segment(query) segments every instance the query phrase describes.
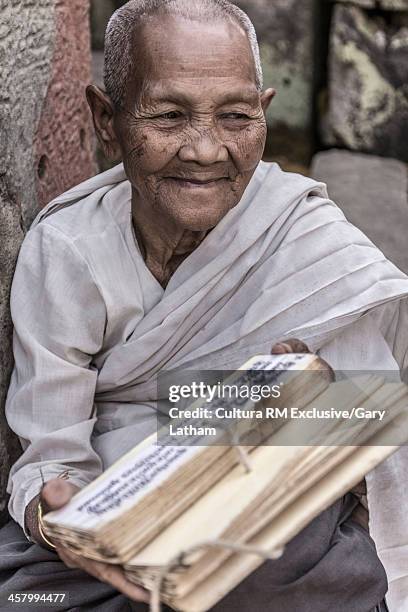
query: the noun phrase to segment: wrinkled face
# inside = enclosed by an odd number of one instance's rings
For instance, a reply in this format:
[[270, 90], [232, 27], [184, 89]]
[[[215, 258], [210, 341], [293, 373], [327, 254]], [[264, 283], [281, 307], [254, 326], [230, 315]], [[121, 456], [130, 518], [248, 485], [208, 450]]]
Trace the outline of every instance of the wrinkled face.
[[266, 137], [266, 126], [262, 104], [266, 105], [256, 87], [254, 61], [246, 34], [239, 26], [228, 21], [209, 24], [165, 16], [156, 16], [137, 31], [138, 64], [133, 70], [122, 109], [115, 113], [114, 130], [119, 143], [127, 175], [134, 188], [135, 196], [154, 209], [155, 213], [164, 215], [173, 226], [194, 231], [202, 231], [214, 227], [230, 209], [239, 202], [262, 156]]

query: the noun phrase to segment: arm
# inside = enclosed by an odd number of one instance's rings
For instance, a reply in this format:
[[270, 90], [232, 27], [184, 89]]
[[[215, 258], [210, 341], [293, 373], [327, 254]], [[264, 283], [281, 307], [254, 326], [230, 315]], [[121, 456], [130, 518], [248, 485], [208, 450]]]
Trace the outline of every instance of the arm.
[[[51, 226], [42, 223], [28, 234], [21, 249], [12, 288], [11, 308], [14, 325], [14, 347], [15, 365], [6, 405], [6, 413], [10, 427], [19, 435], [24, 452], [12, 469], [9, 480], [10, 512], [32, 540], [46, 547], [50, 547], [42, 538], [38, 522], [38, 506], [40, 501], [44, 513], [61, 507], [68, 502], [77, 490], [87, 484], [100, 474], [102, 469], [101, 460], [92, 448], [91, 437], [96, 417], [94, 413], [94, 400], [97, 372], [90, 367], [92, 359], [102, 348], [106, 319], [105, 305], [87, 263], [69, 239]], [[129, 582], [120, 568], [80, 557], [62, 547], [57, 547], [56, 551], [67, 567], [78, 567], [99, 579], [109, 583], [135, 601], [148, 601], [148, 593]], [[68, 480], [59, 477], [65, 473], [69, 474]]]
[[[68, 470], [70, 482], [77, 487], [82, 487], [95, 478], [102, 470], [101, 460], [91, 446], [91, 435], [96, 418], [93, 407], [97, 373], [89, 367], [93, 356], [102, 348], [106, 314], [105, 305], [86, 263], [68, 238], [44, 222], [29, 232], [22, 246], [17, 265], [11, 295], [11, 309], [14, 325], [14, 350], [15, 364], [6, 405], [6, 414], [10, 427], [19, 436], [24, 452], [11, 470], [9, 482], [10, 502], [9, 507], [12, 517], [25, 529], [25, 509], [38, 494], [44, 481], [57, 477]], [[37, 505], [33, 501], [30, 510]]]

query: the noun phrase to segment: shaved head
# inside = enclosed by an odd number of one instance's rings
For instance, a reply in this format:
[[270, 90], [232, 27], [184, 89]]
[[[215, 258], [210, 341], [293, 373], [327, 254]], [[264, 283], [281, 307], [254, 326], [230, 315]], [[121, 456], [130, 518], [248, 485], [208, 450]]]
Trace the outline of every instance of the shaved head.
[[104, 80], [106, 90], [116, 108], [120, 108], [123, 103], [130, 74], [137, 61], [138, 55], [135, 32], [153, 17], [160, 15], [178, 16], [191, 21], [216, 22], [228, 20], [233, 22], [241, 28], [247, 35], [254, 61], [256, 86], [258, 90], [262, 91], [263, 81], [258, 42], [254, 26], [247, 15], [235, 5], [227, 0], [131, 0], [113, 14], [107, 28], [105, 40], [105, 57]]

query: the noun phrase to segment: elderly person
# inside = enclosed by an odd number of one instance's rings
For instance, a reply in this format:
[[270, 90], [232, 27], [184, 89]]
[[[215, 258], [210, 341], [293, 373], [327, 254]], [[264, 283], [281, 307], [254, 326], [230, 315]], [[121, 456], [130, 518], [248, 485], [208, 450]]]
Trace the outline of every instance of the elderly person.
[[[275, 343], [275, 352], [305, 350], [305, 341], [334, 367], [397, 369], [404, 366], [406, 346], [397, 332], [407, 314], [403, 299], [408, 293], [408, 280], [353, 226], [327, 197], [325, 186], [302, 176], [283, 173], [277, 165], [260, 162], [266, 138], [265, 113], [275, 94], [272, 89], [262, 90], [262, 76], [255, 30], [245, 14], [226, 0], [133, 0], [116, 12], [107, 29], [105, 57], [105, 92], [90, 85], [87, 95], [99, 141], [107, 157], [123, 163], [67, 192], [42, 211], [22, 245], [13, 285], [11, 305], [15, 329], [15, 366], [7, 403], [7, 421], [20, 438], [24, 452], [11, 471], [9, 484], [11, 521], [0, 533], [1, 610], [15, 609], [7, 600], [10, 592], [32, 591], [69, 592], [62, 609], [110, 611], [145, 610], [148, 594], [127, 581], [119, 569], [80, 558], [44, 540], [38, 526], [38, 503], [41, 495], [46, 510], [64, 505], [76, 490], [93, 480], [103, 469], [156, 429], [156, 375], [160, 370], [178, 367], [233, 369], [255, 354], [268, 352]], [[263, 565], [214, 608], [218, 611], [365, 612], [385, 609], [386, 576], [369, 533], [352, 518], [356, 500], [350, 493], [318, 517], [290, 543], [281, 559]], [[390, 491], [397, 466], [387, 465], [387, 482], [374, 474], [367, 484], [373, 504], [372, 527], [381, 535], [381, 496], [393, 505]]]

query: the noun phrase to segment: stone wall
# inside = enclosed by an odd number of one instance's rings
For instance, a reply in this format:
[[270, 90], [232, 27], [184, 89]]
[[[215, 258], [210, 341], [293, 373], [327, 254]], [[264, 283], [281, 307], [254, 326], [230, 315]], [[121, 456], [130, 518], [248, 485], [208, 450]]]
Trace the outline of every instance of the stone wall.
[[343, 147], [354, 151], [367, 152], [397, 158], [408, 163], [408, 12], [378, 11], [369, 11], [357, 6], [337, 4], [334, 10], [330, 43], [330, 66], [328, 87], [329, 97], [327, 122], [323, 130], [323, 138], [326, 145]]
[[408, 251], [406, 247], [408, 228], [408, 177], [406, 164], [398, 160], [342, 150], [333, 149], [316, 154], [310, 172], [313, 177], [327, 184], [330, 196], [343, 211], [349, 221], [361, 229], [385, 255], [389, 259], [408, 275]]
[[255, 25], [259, 40], [265, 87], [272, 87], [277, 90], [277, 94], [267, 114], [267, 118], [269, 130], [267, 147], [268, 155], [291, 158], [295, 149], [298, 161], [308, 161], [313, 151], [313, 112], [314, 100], [316, 32], [315, 26], [318, 16], [318, 3], [314, 0], [276, 0], [272, 2], [268, 0], [238, 0], [234, 2], [247, 13]]
[[395, 10], [401, 11], [408, 10], [408, 0], [337, 0], [338, 2], [342, 2], [346, 4], [351, 4], [362, 7], [368, 9], [379, 9], [389, 11], [397, 11]]
[[234, 0], [250, 16], [258, 33], [266, 85], [277, 88], [277, 95], [268, 113], [269, 136], [267, 153], [271, 156], [308, 164], [310, 154], [329, 147], [336, 147], [408, 161], [408, 0], [259, 0]]
[[4, 406], [12, 365], [11, 335], [12, 331], [8, 302], [13, 272], [20, 244], [36, 213], [48, 201], [69, 187], [93, 174], [96, 169], [93, 157], [93, 140], [91, 123], [84, 97], [84, 86], [90, 79], [90, 58], [88, 0], [0, 0], [0, 273], [0, 516], [4, 518], [6, 481], [9, 465], [18, 452], [18, 445], [8, 431], [4, 417]]

